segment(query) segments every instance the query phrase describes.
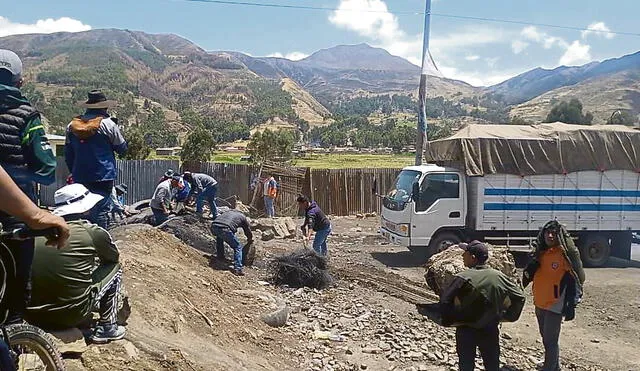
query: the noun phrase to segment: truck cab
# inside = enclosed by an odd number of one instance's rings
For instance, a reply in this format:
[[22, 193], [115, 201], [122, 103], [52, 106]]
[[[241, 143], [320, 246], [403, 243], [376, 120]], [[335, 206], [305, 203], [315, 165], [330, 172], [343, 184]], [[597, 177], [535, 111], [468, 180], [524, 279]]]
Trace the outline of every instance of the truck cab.
[[405, 167], [399, 174], [392, 187], [383, 198], [383, 208], [381, 216], [381, 234], [391, 242], [413, 249], [423, 249], [428, 248], [428, 256], [450, 245], [460, 242], [461, 236], [456, 232], [464, 228], [465, 224], [467, 208], [465, 176], [457, 169], [443, 167], [429, 164], [425, 165]]

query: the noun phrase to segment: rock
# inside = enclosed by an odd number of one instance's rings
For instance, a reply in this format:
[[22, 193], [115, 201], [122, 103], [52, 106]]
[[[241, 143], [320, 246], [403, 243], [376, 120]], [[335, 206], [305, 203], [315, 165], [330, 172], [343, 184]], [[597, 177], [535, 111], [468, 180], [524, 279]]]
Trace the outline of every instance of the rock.
[[126, 340], [122, 341], [122, 345], [130, 359], [135, 360], [139, 359], [139, 352], [137, 348], [136, 348], [134, 344]]
[[275, 237], [275, 235], [273, 231], [269, 230], [262, 232], [261, 239], [263, 241], [269, 241], [274, 239]]
[[243, 204], [240, 200], [237, 200], [236, 202], [235, 209], [239, 211], [245, 215], [248, 216], [250, 215], [250, 210], [248, 206]]
[[57, 347], [61, 354], [66, 355], [80, 355], [86, 351], [88, 347], [84, 339], [84, 335], [79, 329], [75, 328], [70, 328], [65, 330], [55, 331], [50, 332], [55, 342]]
[[593, 343], [600, 343], [601, 341], [599, 339], [595, 338], [590, 341]]
[[360, 365], [360, 369], [365, 370], [368, 368], [368, 365], [363, 363]]
[[501, 335], [503, 336], [501, 337], [507, 340], [511, 340], [512, 338], [512, 336], [510, 334], [506, 333], [502, 333]]
[[295, 237], [296, 225], [292, 218], [288, 217], [283, 217], [281, 218], [263, 218], [255, 219], [251, 221], [251, 226], [252, 230], [259, 230], [265, 233], [271, 231], [276, 238], [290, 238]]
[[365, 215], [360, 213], [358, 213], [357, 215], [356, 213], [356, 218], [360, 219], [364, 219], [365, 217]]
[[381, 341], [378, 346], [382, 351], [387, 351], [391, 350], [391, 345], [385, 342]]
[[[447, 287], [453, 279], [454, 275], [466, 269], [463, 262], [462, 255], [463, 251], [456, 245], [449, 247], [445, 250], [430, 257], [425, 265], [426, 269], [425, 278], [429, 287], [437, 294], [440, 295], [443, 289]], [[489, 266], [500, 271], [515, 281], [519, 281], [513, 256], [507, 249], [501, 248], [496, 248], [489, 246], [489, 259], [487, 262]]]
[[381, 353], [381, 349], [376, 347], [365, 347], [367, 348], [363, 348], [362, 351], [363, 353], [372, 354], [377, 354]]
[[280, 327], [284, 326], [289, 318], [290, 313], [290, 309], [285, 303], [280, 303], [279, 307], [275, 311], [262, 315], [261, 318], [266, 324], [272, 327]]

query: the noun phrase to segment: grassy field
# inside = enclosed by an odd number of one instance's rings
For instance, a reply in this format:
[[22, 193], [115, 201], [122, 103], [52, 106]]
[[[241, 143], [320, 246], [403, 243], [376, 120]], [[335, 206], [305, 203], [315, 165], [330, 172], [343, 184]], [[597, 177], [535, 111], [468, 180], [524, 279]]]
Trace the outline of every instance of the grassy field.
[[[345, 168], [401, 168], [413, 164], [414, 158], [414, 154], [391, 154], [387, 155], [367, 154], [313, 154], [306, 157], [294, 159], [292, 165], [301, 167], [320, 168], [338, 169]], [[211, 161], [216, 162], [235, 164], [247, 164], [247, 162], [239, 160], [245, 154], [242, 153], [216, 152]], [[178, 159], [173, 157], [169, 158], [152, 155], [150, 158], [157, 159]]]

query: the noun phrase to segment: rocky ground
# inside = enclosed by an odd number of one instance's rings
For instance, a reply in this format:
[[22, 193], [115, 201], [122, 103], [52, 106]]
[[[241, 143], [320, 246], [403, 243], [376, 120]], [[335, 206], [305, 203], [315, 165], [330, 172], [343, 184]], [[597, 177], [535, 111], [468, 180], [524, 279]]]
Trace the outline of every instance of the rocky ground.
[[[128, 225], [112, 231], [123, 255], [126, 283], [132, 308], [127, 339], [104, 346], [89, 346], [68, 354], [68, 369], [74, 370], [456, 370], [454, 331], [439, 326], [417, 313], [415, 304], [431, 302], [435, 297], [425, 283], [423, 262], [403, 248], [387, 244], [377, 234], [377, 218], [337, 218], [333, 220], [334, 232], [329, 241], [331, 273], [336, 280], [328, 289], [322, 290], [275, 287], [269, 283], [269, 262], [272, 257], [303, 247], [295, 238], [264, 237], [269, 241], [258, 241], [255, 265], [246, 269], [246, 277], [233, 277], [225, 263], [210, 261], [211, 247], [207, 246], [206, 224], [191, 219], [186, 222], [175, 222], [167, 229], [197, 247], [187, 245], [173, 235], [145, 225]], [[564, 325], [561, 342], [564, 367], [570, 370], [636, 370], [640, 362], [640, 326], [637, 321], [640, 314], [640, 269], [633, 263], [616, 261], [612, 267], [588, 270], [585, 302], [578, 308], [577, 319]], [[527, 305], [520, 321], [502, 326], [502, 362], [507, 370], [533, 370], [542, 353], [531, 305]], [[262, 319], [275, 313], [287, 320], [283, 327], [270, 327]], [[204, 237], [193, 238], [192, 233], [205, 233]], [[177, 232], [189, 229], [188, 237]]]

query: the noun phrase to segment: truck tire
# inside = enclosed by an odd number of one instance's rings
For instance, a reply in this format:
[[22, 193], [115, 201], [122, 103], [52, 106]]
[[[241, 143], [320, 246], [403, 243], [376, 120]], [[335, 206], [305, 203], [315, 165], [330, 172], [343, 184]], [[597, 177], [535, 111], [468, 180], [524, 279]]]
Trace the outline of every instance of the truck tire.
[[455, 245], [461, 242], [461, 238], [454, 233], [450, 232], [444, 232], [437, 234], [435, 238], [431, 241], [427, 250], [427, 258], [446, 249], [447, 248], [452, 245]]
[[611, 251], [611, 246], [608, 238], [602, 235], [594, 234], [590, 234], [580, 238], [579, 245], [580, 254], [584, 265], [588, 267], [601, 267], [608, 261]]

